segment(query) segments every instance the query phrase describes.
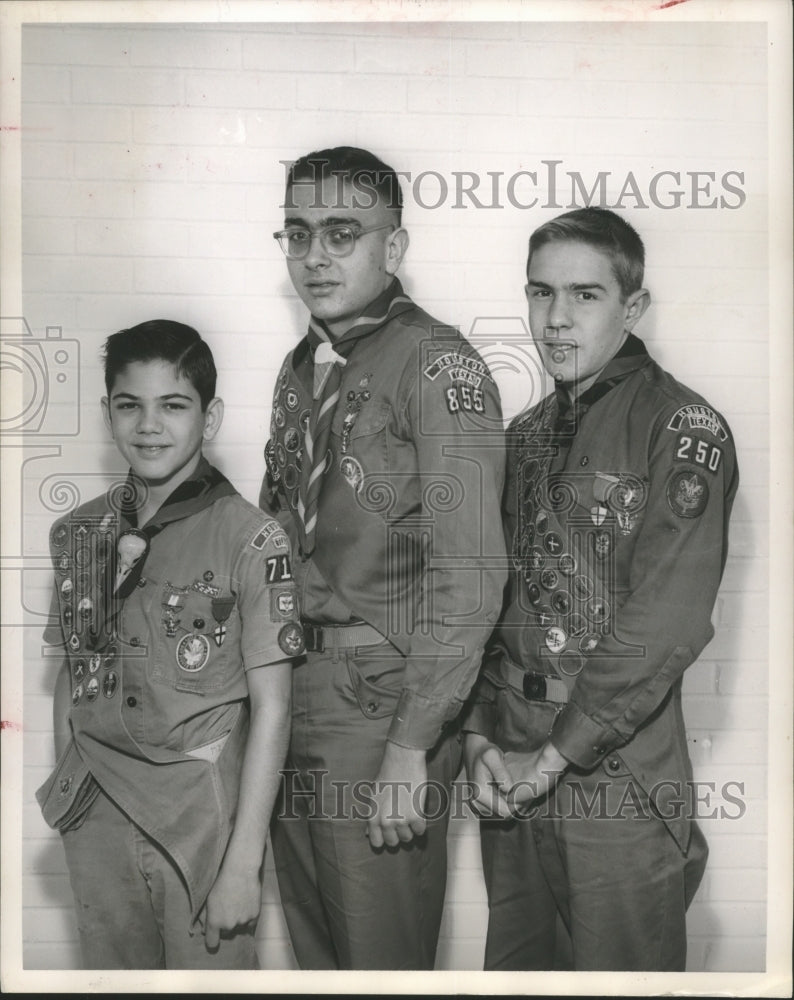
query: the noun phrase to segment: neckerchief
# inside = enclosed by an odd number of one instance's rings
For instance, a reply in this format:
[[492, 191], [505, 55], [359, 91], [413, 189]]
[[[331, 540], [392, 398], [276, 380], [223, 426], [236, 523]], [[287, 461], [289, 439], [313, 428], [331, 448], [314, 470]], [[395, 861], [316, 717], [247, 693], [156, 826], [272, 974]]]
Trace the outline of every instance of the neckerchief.
[[[142, 529], [137, 527], [139, 509], [146, 494], [147, 485], [130, 471], [123, 489], [114, 494], [121, 500], [109, 496], [109, 506], [121, 514], [119, 529], [114, 556], [108, 560], [103, 587], [104, 595], [103, 606], [107, 611], [105, 619], [100, 628], [108, 637], [112, 632], [114, 623], [124, 601], [133, 591], [140, 581], [152, 539], [171, 523], [188, 517], [206, 508], [222, 497], [236, 494], [237, 490], [222, 473], [202, 457], [191, 478], [179, 484]], [[123, 579], [120, 585], [116, 585], [118, 566], [120, 561], [119, 550], [124, 538], [130, 535], [142, 541], [142, 551]]]
[[541, 508], [553, 508], [554, 475], [550, 473], [552, 464], [562, 469], [582, 418], [591, 407], [644, 363], [648, 356], [643, 341], [630, 333], [620, 349], [601, 371], [595, 383], [572, 401], [569, 393], [564, 386], [557, 385], [553, 394], [549, 396], [523, 421], [516, 426], [518, 446], [517, 465], [518, 470], [517, 525], [513, 538], [512, 551], [513, 563], [526, 579], [530, 569], [535, 514]]
[[[400, 282], [395, 278], [389, 286], [341, 336], [334, 338], [324, 321], [311, 316], [306, 341], [308, 351], [301, 345], [296, 349], [293, 361], [297, 373], [306, 387], [311, 386], [312, 406], [306, 426], [296, 425], [302, 437], [303, 458], [296, 506], [301, 534], [301, 549], [306, 556], [314, 550], [318, 508], [324, 476], [330, 464], [328, 444], [335, 411], [339, 399], [343, 368], [356, 345], [363, 339], [380, 329], [392, 319], [413, 307], [413, 302], [404, 293]], [[299, 363], [303, 370], [298, 372]]]

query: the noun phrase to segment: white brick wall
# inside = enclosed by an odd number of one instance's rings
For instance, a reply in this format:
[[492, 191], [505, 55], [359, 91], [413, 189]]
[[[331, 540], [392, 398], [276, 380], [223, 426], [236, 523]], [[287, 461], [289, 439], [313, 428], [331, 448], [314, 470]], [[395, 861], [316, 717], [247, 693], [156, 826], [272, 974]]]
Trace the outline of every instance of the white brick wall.
[[[400, 170], [440, 172], [454, 188], [451, 171], [543, 171], [542, 159], [562, 160], [559, 171], [579, 171], [590, 186], [600, 170], [614, 173], [608, 190], [618, 192], [629, 169], [643, 185], [657, 171], [744, 171], [745, 204], [737, 210], [637, 209], [629, 198], [625, 213], [646, 238], [653, 307], [639, 329], [662, 364], [724, 411], [736, 435], [743, 482], [735, 508], [717, 637], [685, 678], [685, 708], [697, 780], [744, 782], [743, 818], [704, 821], [712, 852], [708, 874], [690, 914], [691, 970], [756, 971], [764, 968], [766, 877], [768, 414], [766, 231], [766, 33], [763, 25], [733, 23], [358, 23], [189, 25], [40, 25], [23, 29], [23, 311], [37, 337], [53, 324], [81, 345], [80, 436], [36, 440], [60, 448], [60, 456], [30, 453], [24, 472], [26, 555], [43, 556], [49, 516], [37, 495], [39, 482], [58, 472], [77, 482], [84, 497], [100, 491], [104, 477], [123, 471], [100, 426], [98, 349], [107, 333], [159, 315], [195, 324], [214, 348], [227, 407], [225, 427], [210, 454], [250, 500], [257, 495], [273, 379], [282, 357], [302, 333], [306, 320], [270, 233], [279, 226], [284, 169], [280, 162], [325, 145], [348, 143], [370, 147]], [[456, 209], [422, 209], [407, 190], [405, 221], [414, 239], [401, 275], [412, 295], [430, 311], [470, 332], [477, 317], [524, 317], [523, 272], [526, 237], [557, 209]], [[28, 968], [76, 968], [75, 925], [60, 844], [39, 816], [32, 794], [51, 764], [51, 667], [41, 661], [37, 629], [26, 633], [24, 732], [23, 948]], [[452, 826], [449, 892], [438, 967], [479, 969], [487, 916], [474, 822], [460, 820]], [[271, 967], [289, 968], [292, 961], [270, 868], [260, 933], [263, 960]], [[47, 570], [26, 573], [23, 598], [32, 616], [46, 608]], [[507, 410], [513, 413], [527, 394], [506, 371], [500, 374]], [[429, 179], [420, 196], [432, 202], [435, 189]], [[474, 335], [498, 328], [482, 319]]]

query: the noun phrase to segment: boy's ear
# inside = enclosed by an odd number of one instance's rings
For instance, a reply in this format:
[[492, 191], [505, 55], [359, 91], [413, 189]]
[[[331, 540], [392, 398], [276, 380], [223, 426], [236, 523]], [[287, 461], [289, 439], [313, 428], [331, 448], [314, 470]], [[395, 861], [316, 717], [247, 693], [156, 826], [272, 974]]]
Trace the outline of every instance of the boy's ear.
[[388, 274], [392, 275], [396, 273], [408, 248], [410, 240], [409, 235], [406, 229], [401, 227], [391, 233], [385, 244], [386, 260], [385, 270]]
[[642, 288], [631, 294], [626, 301], [626, 314], [624, 322], [624, 328], [630, 332], [649, 306], [651, 302], [650, 292], [646, 289]]
[[218, 397], [214, 397], [208, 404], [204, 414], [205, 422], [203, 433], [203, 440], [208, 441], [213, 440], [221, 426], [223, 418], [224, 410], [223, 400]]
[[108, 398], [105, 396], [101, 398], [101, 406], [103, 418], [105, 425], [113, 436], [113, 431]]

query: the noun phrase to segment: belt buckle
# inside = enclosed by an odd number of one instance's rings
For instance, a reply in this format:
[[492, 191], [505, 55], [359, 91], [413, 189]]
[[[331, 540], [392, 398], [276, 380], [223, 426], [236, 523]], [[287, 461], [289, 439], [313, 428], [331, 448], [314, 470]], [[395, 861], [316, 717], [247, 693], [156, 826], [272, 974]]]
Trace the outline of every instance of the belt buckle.
[[323, 652], [325, 648], [323, 634], [323, 628], [307, 622], [302, 622], [302, 627], [304, 635], [306, 649], [309, 651]]
[[546, 677], [541, 674], [530, 672], [526, 672], [523, 678], [523, 691], [524, 697], [528, 700], [546, 700], [547, 690], [547, 686]]

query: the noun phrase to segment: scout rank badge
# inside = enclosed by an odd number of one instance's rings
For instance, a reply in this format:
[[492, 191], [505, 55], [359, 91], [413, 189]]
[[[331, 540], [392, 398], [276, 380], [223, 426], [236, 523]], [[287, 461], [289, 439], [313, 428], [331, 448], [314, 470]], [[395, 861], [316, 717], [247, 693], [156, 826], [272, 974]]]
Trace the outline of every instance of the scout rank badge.
[[213, 617], [216, 623], [217, 623], [213, 633], [214, 640], [217, 647], [221, 647], [225, 639], [227, 630], [225, 623], [229, 617], [234, 606], [236, 599], [233, 595], [228, 597], [213, 597], [211, 603]]
[[347, 453], [350, 436], [363, 404], [370, 400], [371, 394], [367, 387], [373, 373], [365, 373], [359, 383], [359, 391], [349, 390], [346, 397], [346, 410], [343, 422], [340, 449], [343, 455]]

